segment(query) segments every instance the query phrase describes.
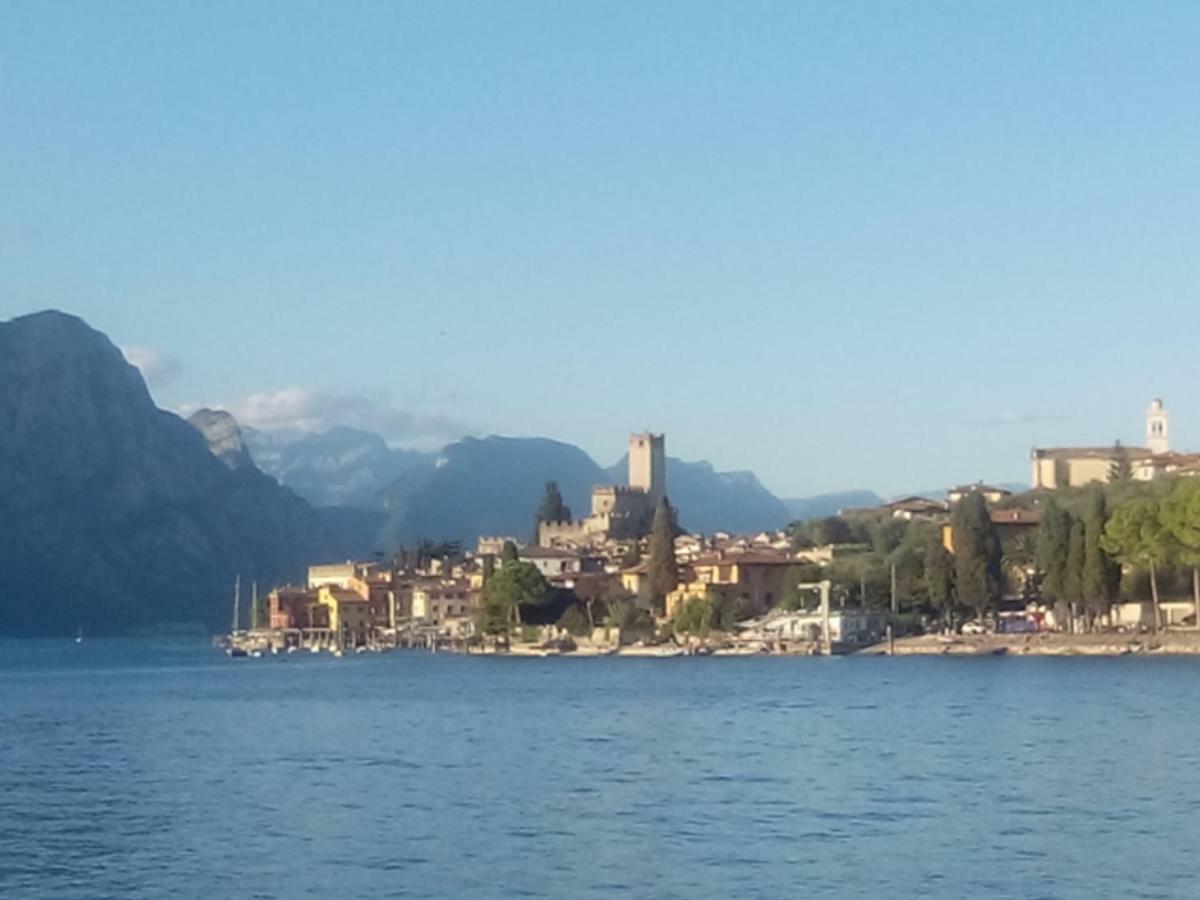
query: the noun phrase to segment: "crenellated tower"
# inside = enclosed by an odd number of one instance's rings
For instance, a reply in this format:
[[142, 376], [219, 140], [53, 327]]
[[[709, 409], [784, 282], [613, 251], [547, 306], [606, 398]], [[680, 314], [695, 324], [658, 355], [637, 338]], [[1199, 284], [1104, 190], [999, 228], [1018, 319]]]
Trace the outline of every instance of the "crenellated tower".
[[660, 434], [642, 433], [630, 435], [628, 459], [628, 483], [630, 487], [644, 491], [653, 506], [666, 494], [666, 477], [665, 436]]

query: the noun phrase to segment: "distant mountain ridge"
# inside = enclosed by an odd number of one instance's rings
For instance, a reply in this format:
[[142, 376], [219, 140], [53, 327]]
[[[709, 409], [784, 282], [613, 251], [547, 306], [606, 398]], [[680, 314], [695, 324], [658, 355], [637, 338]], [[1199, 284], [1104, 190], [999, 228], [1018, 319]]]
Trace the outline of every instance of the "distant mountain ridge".
[[861, 489], [823, 494], [805, 498], [791, 498], [783, 501], [787, 508], [791, 518], [798, 521], [835, 516], [841, 509], [871, 507], [877, 506], [885, 500], [873, 491]]
[[432, 461], [437, 455], [413, 450], [391, 448], [378, 434], [345, 427], [336, 427], [324, 432], [289, 436], [248, 428], [242, 428], [250, 454], [260, 469], [280, 481], [316, 507], [347, 506], [380, 510], [382, 503], [381, 492], [409, 469]]
[[[389, 448], [378, 435], [341, 428], [321, 434], [286, 437], [244, 428], [254, 462], [316, 506], [348, 505], [371, 510], [382, 510], [388, 521], [378, 540], [381, 547], [428, 538], [472, 542], [480, 535], [503, 534], [532, 539], [534, 513], [547, 480], [555, 481], [576, 518], [589, 514], [593, 486], [627, 482], [627, 457], [604, 469], [577, 446], [551, 439], [492, 436], [458, 440], [434, 455]], [[783, 528], [792, 518], [787, 507], [748, 472], [716, 472], [710, 464], [667, 458], [668, 493], [686, 529], [701, 531], [756, 531]]]

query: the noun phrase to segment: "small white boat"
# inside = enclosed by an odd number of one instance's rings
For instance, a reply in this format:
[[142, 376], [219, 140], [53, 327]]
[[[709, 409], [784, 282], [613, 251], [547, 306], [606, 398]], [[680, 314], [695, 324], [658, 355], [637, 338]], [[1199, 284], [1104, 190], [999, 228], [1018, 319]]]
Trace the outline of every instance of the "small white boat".
[[75, 643], [80, 645], [83, 641], [83, 631], [81, 626], [78, 626], [75, 638]]

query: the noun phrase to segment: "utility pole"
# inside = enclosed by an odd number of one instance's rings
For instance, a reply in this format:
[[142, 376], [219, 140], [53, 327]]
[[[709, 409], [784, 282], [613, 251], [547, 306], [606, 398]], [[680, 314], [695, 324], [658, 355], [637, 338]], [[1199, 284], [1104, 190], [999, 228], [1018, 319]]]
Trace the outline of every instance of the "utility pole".
[[891, 612], [887, 628], [887, 632], [889, 651], [889, 655], [894, 655], [895, 618], [898, 612], [897, 588], [896, 577], [896, 566], [892, 563], [890, 572]]

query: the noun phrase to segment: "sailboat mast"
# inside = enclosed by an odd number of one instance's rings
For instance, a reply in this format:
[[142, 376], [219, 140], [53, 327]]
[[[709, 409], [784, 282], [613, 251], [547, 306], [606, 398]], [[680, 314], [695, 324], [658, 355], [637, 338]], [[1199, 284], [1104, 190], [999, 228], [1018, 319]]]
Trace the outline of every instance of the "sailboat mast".
[[235, 635], [238, 630], [240, 615], [240, 574], [235, 577], [234, 607], [233, 605], [233, 625], [232, 630]]
[[257, 582], [255, 579], [252, 583], [252, 596], [251, 619], [251, 630], [256, 631], [258, 627], [258, 605]]

